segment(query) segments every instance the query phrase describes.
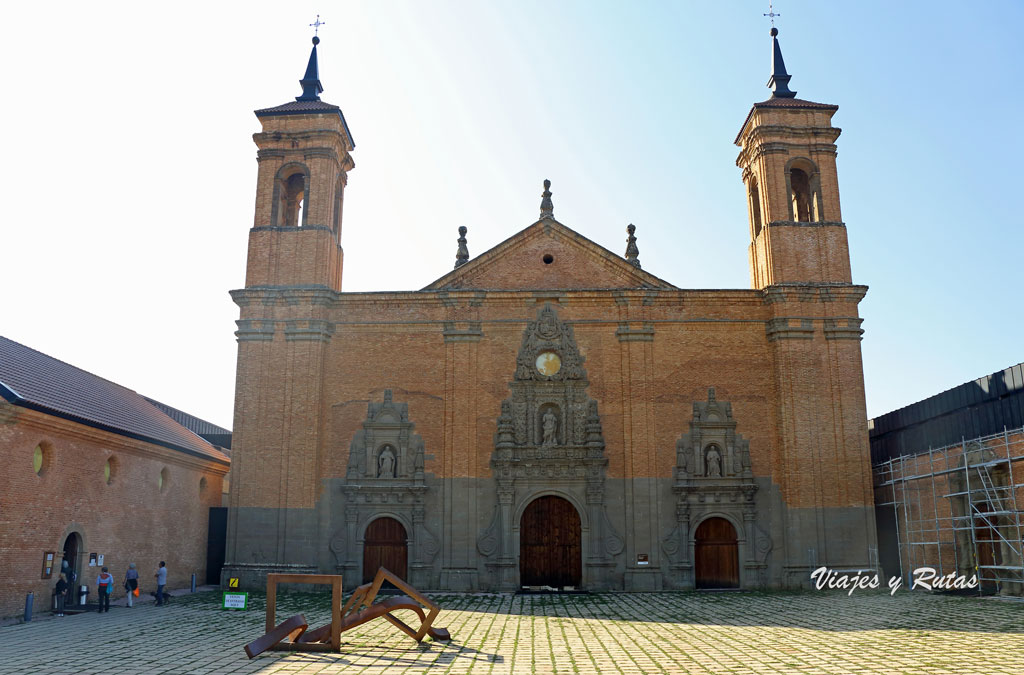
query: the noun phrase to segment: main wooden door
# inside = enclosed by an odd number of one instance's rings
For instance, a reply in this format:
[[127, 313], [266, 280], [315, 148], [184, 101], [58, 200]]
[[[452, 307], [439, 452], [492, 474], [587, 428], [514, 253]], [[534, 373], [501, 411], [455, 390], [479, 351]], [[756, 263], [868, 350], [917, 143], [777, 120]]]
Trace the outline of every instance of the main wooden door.
[[567, 500], [556, 496], [544, 496], [536, 499], [528, 505], [522, 516], [520, 526], [520, 570], [521, 584], [527, 586], [549, 586], [557, 588], [568, 586], [579, 587], [582, 577], [581, 523], [580, 517], [574, 506]]
[[383, 517], [375, 520], [368, 525], [364, 538], [363, 567], [363, 583], [371, 582], [380, 567], [384, 567], [402, 579], [407, 580], [407, 536], [405, 528], [396, 519]]
[[695, 534], [695, 560], [696, 588], [739, 588], [738, 548], [736, 531], [730, 522], [723, 518], [713, 517], [702, 522], [698, 527]]

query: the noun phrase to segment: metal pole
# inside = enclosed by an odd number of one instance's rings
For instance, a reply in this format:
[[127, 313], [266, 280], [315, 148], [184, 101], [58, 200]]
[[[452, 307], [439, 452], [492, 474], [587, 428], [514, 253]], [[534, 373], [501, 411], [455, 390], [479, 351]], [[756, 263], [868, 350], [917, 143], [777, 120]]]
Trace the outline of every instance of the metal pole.
[[34, 592], [29, 592], [26, 597], [24, 613], [24, 622], [31, 622], [32, 618], [32, 612], [34, 597]]
[[191, 593], [195, 593], [196, 591], [196, 574], [192, 572], [191, 577], [191, 588], [190, 586]]

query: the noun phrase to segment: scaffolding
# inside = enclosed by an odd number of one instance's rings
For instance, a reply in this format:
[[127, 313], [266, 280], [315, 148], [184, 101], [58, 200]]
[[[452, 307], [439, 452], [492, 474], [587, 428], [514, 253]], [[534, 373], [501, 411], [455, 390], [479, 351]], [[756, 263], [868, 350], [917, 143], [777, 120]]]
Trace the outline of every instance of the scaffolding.
[[875, 466], [876, 506], [893, 508], [898, 546], [900, 573], [909, 586], [914, 570], [924, 567], [935, 568], [938, 577], [977, 574], [979, 593], [1024, 594], [1024, 433], [1024, 427], [943, 447], [890, 459]]

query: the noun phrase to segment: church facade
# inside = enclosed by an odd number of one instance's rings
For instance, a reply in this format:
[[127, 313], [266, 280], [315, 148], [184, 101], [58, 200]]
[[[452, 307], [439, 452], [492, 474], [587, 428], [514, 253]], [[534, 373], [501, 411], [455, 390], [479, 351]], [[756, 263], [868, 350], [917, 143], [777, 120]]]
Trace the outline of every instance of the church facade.
[[631, 228], [625, 257], [615, 254], [558, 221], [546, 181], [538, 220], [477, 258], [468, 258], [463, 231], [453, 271], [414, 292], [342, 293], [342, 205], [354, 144], [340, 108], [321, 101], [315, 44], [297, 101], [259, 111], [257, 204], [250, 237], [245, 288], [231, 292], [241, 314], [226, 567], [222, 573], [259, 588], [268, 572], [340, 573], [351, 588], [383, 565], [422, 589], [509, 590], [531, 587], [596, 590], [791, 587], [805, 585], [813, 568], [873, 568], [876, 543], [857, 305], [868, 289], [853, 283], [837, 184], [835, 106], [796, 99], [773, 31], [772, 98], [753, 105], [735, 141], [750, 214], [751, 289], [697, 290], [678, 288], [640, 267]]

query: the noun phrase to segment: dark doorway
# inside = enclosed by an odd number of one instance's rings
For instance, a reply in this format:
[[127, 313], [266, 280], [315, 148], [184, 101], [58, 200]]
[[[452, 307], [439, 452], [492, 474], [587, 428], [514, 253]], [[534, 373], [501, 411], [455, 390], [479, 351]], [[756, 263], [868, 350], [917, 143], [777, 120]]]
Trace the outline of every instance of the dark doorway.
[[368, 527], [364, 537], [363, 570], [363, 583], [371, 582], [380, 567], [384, 567], [402, 579], [407, 581], [407, 536], [405, 528], [397, 520], [387, 517], [375, 519]]
[[736, 531], [730, 522], [723, 518], [713, 517], [702, 522], [698, 527], [695, 534], [695, 559], [696, 589], [739, 588], [738, 548]]
[[227, 507], [211, 507], [209, 510], [206, 573], [206, 585], [217, 585], [221, 583], [220, 576], [225, 560], [226, 547]]
[[69, 607], [78, 604], [79, 597], [78, 588], [80, 585], [80, 575], [79, 562], [81, 546], [81, 538], [78, 533], [72, 532], [66, 538], [63, 550], [63, 561], [67, 561], [69, 567], [69, 571], [67, 580], [69, 587], [66, 604]]
[[521, 518], [520, 531], [520, 566], [521, 584], [525, 586], [548, 586], [556, 588], [580, 587], [582, 575], [581, 527], [580, 517], [574, 506], [567, 500], [556, 496], [543, 496], [528, 505]]

